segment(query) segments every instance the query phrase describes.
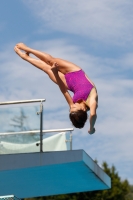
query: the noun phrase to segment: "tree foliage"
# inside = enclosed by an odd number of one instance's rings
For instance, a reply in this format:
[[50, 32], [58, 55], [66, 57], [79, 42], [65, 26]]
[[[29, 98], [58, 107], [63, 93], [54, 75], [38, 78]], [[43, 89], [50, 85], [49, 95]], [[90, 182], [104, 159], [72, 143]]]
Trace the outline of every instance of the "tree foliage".
[[133, 200], [133, 185], [131, 186], [130, 187], [130, 191], [126, 196], [126, 200]]
[[102, 167], [105, 172], [110, 176], [111, 180], [111, 189], [107, 190], [100, 191], [86, 192], [70, 194], [53, 196], [43, 197], [31, 199], [30, 200], [67, 200], [133, 200], [133, 186], [130, 186], [127, 180], [122, 181], [118, 174], [115, 167], [113, 165], [110, 169], [106, 162], [103, 162]]

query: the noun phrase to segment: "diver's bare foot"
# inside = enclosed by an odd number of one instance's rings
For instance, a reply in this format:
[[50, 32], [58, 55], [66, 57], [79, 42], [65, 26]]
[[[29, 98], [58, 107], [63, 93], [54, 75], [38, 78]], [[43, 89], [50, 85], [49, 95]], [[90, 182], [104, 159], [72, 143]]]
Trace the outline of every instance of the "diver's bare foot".
[[30, 48], [23, 43], [20, 43], [16, 44], [16, 46], [17, 48], [29, 53], [30, 53]]
[[22, 59], [27, 60], [28, 56], [29, 58], [29, 53], [28, 52], [24, 53], [17, 47], [17, 44], [14, 48], [14, 50]]

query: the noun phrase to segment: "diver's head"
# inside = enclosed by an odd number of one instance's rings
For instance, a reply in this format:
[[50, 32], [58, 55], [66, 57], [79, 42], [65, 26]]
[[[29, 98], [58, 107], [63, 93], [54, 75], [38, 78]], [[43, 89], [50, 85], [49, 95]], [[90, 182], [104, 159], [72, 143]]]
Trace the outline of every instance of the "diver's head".
[[79, 109], [81, 110], [75, 110], [77, 111], [70, 112], [69, 117], [73, 125], [77, 128], [83, 128], [87, 119], [87, 112], [85, 110]]

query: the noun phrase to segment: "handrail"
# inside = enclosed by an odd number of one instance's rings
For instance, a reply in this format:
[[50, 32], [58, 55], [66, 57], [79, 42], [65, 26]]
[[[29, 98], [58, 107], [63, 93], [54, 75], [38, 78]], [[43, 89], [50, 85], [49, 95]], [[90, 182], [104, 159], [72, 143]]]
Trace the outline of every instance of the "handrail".
[[[21, 134], [35, 133], [39, 133], [41, 131], [39, 130], [36, 130], [32, 131], [26, 131], [16, 132], [12, 132], [0, 133], [0, 136], [12, 135]], [[75, 129], [71, 128], [67, 128], [65, 129], [54, 129], [46, 130], [42, 130], [42, 133], [46, 133], [59, 132], [69, 131], [73, 131]]]
[[[66, 131], [70, 131], [70, 132], [74, 130], [73, 128], [59, 129], [43, 130], [43, 102], [47, 100], [44, 99], [34, 99], [30, 100], [26, 100], [12, 101], [0, 102], [0, 105], [5, 105], [16, 104], [31, 103], [40, 102], [40, 111], [36, 113], [40, 115], [40, 130], [29, 131], [13, 132], [0, 133], [0, 136], [14, 135], [21, 134], [36, 133], [40, 133], [40, 152], [43, 152], [43, 142], [42, 144], [43, 138], [43, 134], [45, 133], [60, 132]], [[72, 133], [70, 133], [70, 140], [66, 140], [66, 142], [70, 142], [70, 148], [72, 151]]]
[[0, 102], [0, 105], [6, 105], [15, 104], [28, 103], [42, 102], [47, 101], [44, 99], [33, 99], [31, 100], [26, 100], [12, 101]]

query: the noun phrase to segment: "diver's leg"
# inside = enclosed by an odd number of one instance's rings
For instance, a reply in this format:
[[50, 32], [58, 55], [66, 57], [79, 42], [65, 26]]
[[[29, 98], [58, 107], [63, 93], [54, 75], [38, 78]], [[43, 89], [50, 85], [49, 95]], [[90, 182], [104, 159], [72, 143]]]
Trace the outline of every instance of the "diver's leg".
[[18, 48], [32, 54], [39, 58], [39, 59], [43, 61], [49, 65], [51, 66], [55, 63], [59, 64], [58, 65], [58, 70], [64, 74], [66, 74], [66, 73], [80, 70], [81, 68], [74, 64], [70, 62], [59, 58], [55, 58], [48, 54], [43, 52], [41, 52], [37, 50], [35, 50], [29, 47], [22, 43], [20, 43], [16, 45]]
[[[14, 49], [15, 51], [20, 57], [36, 67], [45, 72], [53, 82], [57, 84], [57, 82], [54, 74], [51, 69], [51, 66], [44, 62], [44, 61], [30, 57], [28, 53], [25, 53], [21, 52], [21, 50], [16, 47]], [[65, 79], [64, 74], [60, 73], [62, 72], [57, 72], [59, 73], [59, 76], [63, 82], [66, 88], [67, 89], [68, 89], [67, 84]]]

